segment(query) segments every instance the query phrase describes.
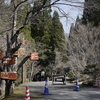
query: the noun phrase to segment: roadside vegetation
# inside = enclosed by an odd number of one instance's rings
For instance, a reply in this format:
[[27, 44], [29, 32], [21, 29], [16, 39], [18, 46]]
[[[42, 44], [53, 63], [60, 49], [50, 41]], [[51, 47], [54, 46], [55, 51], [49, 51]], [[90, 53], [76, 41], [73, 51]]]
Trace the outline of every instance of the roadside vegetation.
[[[16, 87], [15, 86], [14, 93], [11, 95], [7, 97], [9, 98], [5, 98], [1, 100], [25, 100], [25, 94], [26, 90], [25, 85], [26, 84], [28, 83], [25, 83], [20, 85]], [[30, 90], [30, 99], [33, 100], [41, 100], [41, 98], [44, 98], [42, 97], [44, 96], [39, 93], [31, 92]]]

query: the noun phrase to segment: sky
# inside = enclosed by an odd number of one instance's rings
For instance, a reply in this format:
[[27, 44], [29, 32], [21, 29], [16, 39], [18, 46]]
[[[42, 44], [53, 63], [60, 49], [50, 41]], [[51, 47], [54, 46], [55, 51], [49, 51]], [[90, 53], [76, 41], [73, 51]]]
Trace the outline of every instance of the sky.
[[[70, 4], [77, 6], [82, 6], [82, 7], [77, 7], [66, 5], [56, 5], [58, 6], [67, 14], [67, 18], [65, 17], [60, 17], [60, 20], [62, 24], [64, 29], [64, 33], [67, 34], [69, 34], [70, 30], [71, 23], [75, 23], [77, 16], [82, 17], [83, 11], [83, 7], [84, 5], [82, 4], [74, 3], [70, 3], [66, 1], [66, 2], [63, 0], [62, 0], [58, 3], [62, 3], [60, 2]], [[53, 7], [52, 10], [54, 10], [52, 11], [57, 10], [59, 14], [59, 16], [63, 16], [62, 15], [56, 7]], [[75, 1], [77, 2], [81, 2], [82, 3], [83, 2], [84, 4], [84, 0], [78, 0], [74, 0], [75, 3]], [[71, 0], [72, 2], [73, 0]], [[69, 1], [70, 1], [70, 0], [69, 0]]]
[[11, 0], [4, 0], [4, 2], [9, 5], [10, 5]]
[[[72, 2], [81, 2], [82, 3], [83, 2], [84, 4], [84, 0], [61, 0], [57, 3], [62, 3], [66, 4], [64, 3], [69, 4], [69, 5], [63, 5], [59, 4], [52, 7], [52, 9], [54, 12], [54, 10], [58, 11], [60, 18], [60, 20], [62, 24], [64, 29], [64, 33], [69, 34], [70, 30], [71, 23], [75, 23], [75, 21], [77, 17], [77, 16], [82, 17], [83, 11], [83, 7], [79, 7], [69, 6], [71, 4], [71, 5], [80, 6], [85, 6], [83, 4], [77, 3], [72, 3]], [[61, 10], [67, 14], [67, 17], [62, 17], [62, 15], [59, 11], [57, 7], [61, 8]], [[5, 0], [5, 4], [6, 2], [9, 6], [11, 0]], [[52, 2], [54, 1], [56, 0], [52, 0]], [[67, 2], [69, 1], [73, 1], [71, 2]], [[28, 0], [31, 1], [33, 0]], [[52, 11], [52, 15], [53, 13]]]

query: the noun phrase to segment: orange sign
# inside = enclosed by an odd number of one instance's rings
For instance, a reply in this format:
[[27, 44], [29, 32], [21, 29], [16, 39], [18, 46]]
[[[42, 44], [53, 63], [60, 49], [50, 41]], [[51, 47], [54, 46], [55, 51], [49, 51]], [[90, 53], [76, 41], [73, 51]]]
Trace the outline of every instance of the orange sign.
[[31, 52], [30, 55], [30, 60], [38, 60], [39, 59], [38, 54], [38, 53]]
[[4, 58], [3, 57], [3, 52], [4, 51], [0, 50], [0, 59]]
[[16, 62], [16, 58], [14, 57], [4, 57], [2, 61], [2, 64], [8, 65], [9, 64], [15, 64]]
[[0, 72], [0, 78], [3, 79], [16, 80], [17, 78], [17, 72]]

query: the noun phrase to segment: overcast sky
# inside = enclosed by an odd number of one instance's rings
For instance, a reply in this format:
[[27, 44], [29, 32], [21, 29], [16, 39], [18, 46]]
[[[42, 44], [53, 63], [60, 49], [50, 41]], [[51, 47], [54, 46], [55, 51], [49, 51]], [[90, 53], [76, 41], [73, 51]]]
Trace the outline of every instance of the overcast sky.
[[[64, 30], [65, 33], [69, 33], [70, 29], [70, 27], [71, 23], [75, 23], [75, 21], [77, 17], [77, 16], [81, 17], [83, 13], [83, 7], [85, 5], [77, 3], [71, 3], [67, 2], [66, 2], [63, 0], [60, 1], [60, 2], [69, 4], [73, 5], [82, 6], [82, 7], [77, 7], [65, 5], [56, 5], [58, 6], [67, 14], [68, 18], [64, 17], [66, 18], [62, 17], [60, 17], [60, 21], [62, 22]], [[59, 13], [60, 16], [62, 16], [60, 12], [59, 12], [56, 7], [51, 8], [54, 10], [57, 10]], [[79, 2], [83, 2], [84, 4], [84, 0], [75, 0], [73, 1], [75, 2], [75, 1]], [[71, 0], [72, 1], [74, 0]]]

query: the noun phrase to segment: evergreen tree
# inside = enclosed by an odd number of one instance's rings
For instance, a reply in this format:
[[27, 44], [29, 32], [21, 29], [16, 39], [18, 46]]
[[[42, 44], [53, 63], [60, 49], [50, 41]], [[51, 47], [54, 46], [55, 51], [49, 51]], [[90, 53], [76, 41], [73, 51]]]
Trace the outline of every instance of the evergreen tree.
[[98, 26], [100, 22], [100, 17], [99, 19], [100, 13], [100, 1], [98, 0], [85, 0], [85, 4], [83, 16], [83, 24], [87, 24], [88, 22], [92, 22], [94, 26]]
[[[33, 38], [34, 38], [37, 45], [36, 46], [38, 52], [39, 52], [42, 59], [40, 60], [43, 60], [39, 62], [44, 66], [46, 66], [50, 64], [50, 61], [52, 57], [51, 58], [51, 53], [50, 48], [51, 48], [50, 44], [51, 40], [50, 41], [51, 37], [51, 34], [50, 36], [52, 27], [51, 15], [50, 12], [51, 12], [51, 8], [46, 8], [48, 9], [43, 9], [43, 11], [39, 13], [39, 14], [38, 18], [34, 19], [33, 18], [32, 27], [32, 32], [31, 34]], [[39, 4], [37, 1], [34, 5], [33, 9], [36, 9], [37, 5], [39, 6]], [[50, 3], [50, 0], [48, 0], [47, 4]], [[40, 4], [41, 6], [41, 3]]]
[[[65, 54], [64, 44], [65, 42], [64, 33], [62, 25], [59, 19], [59, 16], [57, 12], [55, 11], [52, 19], [51, 14], [51, 8], [46, 8], [48, 9], [43, 9], [43, 11], [39, 13], [39, 16], [34, 19], [33, 20], [32, 25], [32, 29], [31, 27], [32, 31], [31, 36], [34, 38], [37, 45], [36, 44], [37, 51], [38, 51], [40, 55], [39, 54], [40, 58], [40, 65], [46, 68], [46, 70], [50, 70], [49, 71], [53, 69], [55, 63], [56, 57], [56, 51], [64, 52], [62, 53]], [[35, 10], [38, 4], [39, 6], [39, 3], [35, 3], [34, 6], [33, 10], [34, 8]], [[64, 61], [66, 57], [63, 54], [62, 57], [62, 61]], [[51, 3], [50, 2], [49, 0], [48, 1], [47, 3]], [[48, 66], [50, 67], [47, 67]]]
[[[62, 62], [66, 62], [67, 61], [67, 57], [66, 54], [67, 56], [66, 52], [65, 39], [65, 37], [63, 27], [60, 21], [58, 12], [56, 11], [55, 10], [53, 15], [52, 22], [53, 26], [52, 31], [52, 38], [50, 39], [52, 39], [55, 50], [59, 52], [61, 55], [61, 60]], [[54, 41], [55, 41], [55, 42], [54, 43]]]
[[65, 39], [63, 27], [59, 19], [59, 15], [57, 11], [54, 11], [53, 18], [52, 17], [52, 22], [53, 26], [52, 33], [53, 37], [52, 35], [52, 41], [56, 41], [55, 42], [54, 46], [55, 44], [54, 48], [55, 47], [59, 50], [61, 51], [63, 48], [63, 43], [65, 43]]

